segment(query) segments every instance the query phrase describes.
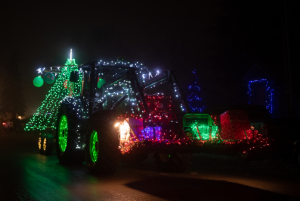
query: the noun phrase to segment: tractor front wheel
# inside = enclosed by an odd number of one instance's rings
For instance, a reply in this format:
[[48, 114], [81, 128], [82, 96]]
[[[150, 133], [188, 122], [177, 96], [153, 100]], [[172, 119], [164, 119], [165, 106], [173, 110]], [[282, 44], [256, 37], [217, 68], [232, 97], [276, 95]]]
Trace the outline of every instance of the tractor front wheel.
[[119, 162], [120, 154], [120, 150], [118, 149], [119, 143], [118, 134], [118, 130], [114, 126], [114, 121], [106, 117], [105, 118], [100, 116], [95, 116], [91, 121], [86, 134], [86, 150], [85, 148], [86, 156], [86, 164], [88, 168], [92, 173], [99, 174], [110, 174], [116, 171]]

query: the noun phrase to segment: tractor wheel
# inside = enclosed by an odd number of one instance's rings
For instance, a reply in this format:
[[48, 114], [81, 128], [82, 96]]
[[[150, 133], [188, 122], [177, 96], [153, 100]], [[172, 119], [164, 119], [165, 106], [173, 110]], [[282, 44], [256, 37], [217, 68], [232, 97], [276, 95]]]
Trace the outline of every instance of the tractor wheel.
[[127, 163], [141, 163], [145, 161], [148, 157], [148, 154], [140, 153], [128, 153], [130, 154], [125, 154], [121, 156], [121, 161]]
[[84, 155], [80, 156], [80, 150], [75, 149], [78, 145], [77, 142], [78, 136], [80, 136], [77, 129], [78, 129], [78, 120], [75, 114], [72, 109], [72, 105], [70, 104], [62, 104], [59, 110], [57, 117], [56, 133], [55, 137], [56, 141], [55, 143], [57, 156], [60, 162], [60, 163], [65, 164], [73, 163], [75, 162], [80, 163], [84, 161]]
[[43, 154], [43, 140], [44, 142], [42, 135], [41, 137], [41, 133], [40, 132], [38, 139], [38, 150], [40, 154]]
[[119, 144], [118, 133], [118, 129], [114, 127], [114, 121], [112, 118], [104, 117], [100, 115], [96, 115], [91, 119], [86, 135], [86, 164], [88, 168], [92, 173], [99, 174], [110, 174], [116, 171], [119, 161], [120, 155], [120, 151], [118, 148]]
[[42, 146], [43, 152], [45, 155], [51, 155], [54, 147], [54, 143], [53, 138], [51, 134], [45, 134], [45, 137], [43, 138], [43, 142]]
[[159, 170], [167, 172], [181, 172], [185, 171], [188, 167], [190, 162], [191, 156], [191, 154], [189, 153], [174, 153], [170, 154], [164, 153], [156, 153], [154, 154], [155, 162]]

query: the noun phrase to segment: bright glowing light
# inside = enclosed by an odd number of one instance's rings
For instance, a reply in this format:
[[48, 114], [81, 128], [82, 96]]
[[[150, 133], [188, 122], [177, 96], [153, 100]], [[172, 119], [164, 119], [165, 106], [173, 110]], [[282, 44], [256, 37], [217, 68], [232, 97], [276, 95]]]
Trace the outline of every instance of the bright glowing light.
[[72, 60], [72, 48], [70, 51], [70, 60]]
[[118, 127], [120, 125], [119, 121], [118, 123], [116, 123], [114, 127]]
[[42, 74], [42, 71], [40, 67], [39, 69], [35, 70], [38, 71], [39, 74]]
[[160, 71], [158, 70], [157, 69], [155, 77], [158, 75], [159, 75]]
[[128, 142], [130, 138], [130, 127], [126, 120], [124, 120], [124, 122], [120, 124], [119, 128], [120, 138], [120, 142]]

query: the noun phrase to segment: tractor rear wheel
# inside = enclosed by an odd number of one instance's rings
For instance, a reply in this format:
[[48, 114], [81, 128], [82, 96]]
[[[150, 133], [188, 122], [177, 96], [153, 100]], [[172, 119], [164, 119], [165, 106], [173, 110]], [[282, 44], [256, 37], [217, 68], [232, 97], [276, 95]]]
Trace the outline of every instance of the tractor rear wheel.
[[99, 115], [95, 115], [91, 120], [86, 134], [86, 147], [85, 151], [86, 155], [86, 164], [88, 168], [92, 173], [99, 174], [110, 174], [116, 171], [119, 162], [120, 156], [120, 150], [118, 149], [119, 143], [118, 134], [118, 130], [114, 126], [114, 119], [110, 118]]
[[164, 153], [155, 153], [154, 155], [155, 161], [159, 170], [167, 172], [181, 172], [185, 171], [188, 167], [190, 162], [191, 156], [191, 154], [189, 153], [174, 153], [170, 154]]
[[57, 117], [56, 133], [55, 137], [56, 141], [56, 150], [57, 156], [60, 162], [60, 163], [65, 164], [72, 163], [77, 162], [75, 163], [80, 163], [84, 161], [84, 155], [81, 156], [80, 151], [82, 150], [75, 149], [79, 146], [77, 141], [80, 136], [78, 132], [78, 120], [75, 113], [73, 112], [71, 104], [62, 104], [59, 110]]

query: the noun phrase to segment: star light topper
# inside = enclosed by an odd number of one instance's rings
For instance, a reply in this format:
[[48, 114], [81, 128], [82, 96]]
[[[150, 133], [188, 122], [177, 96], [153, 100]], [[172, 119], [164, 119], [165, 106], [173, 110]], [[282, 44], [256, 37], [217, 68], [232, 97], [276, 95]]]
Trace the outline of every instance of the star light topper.
[[72, 60], [72, 49], [70, 49], [70, 60]]

